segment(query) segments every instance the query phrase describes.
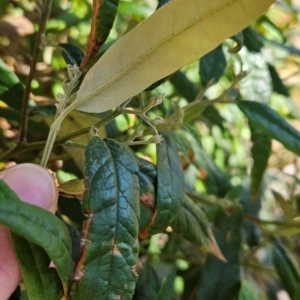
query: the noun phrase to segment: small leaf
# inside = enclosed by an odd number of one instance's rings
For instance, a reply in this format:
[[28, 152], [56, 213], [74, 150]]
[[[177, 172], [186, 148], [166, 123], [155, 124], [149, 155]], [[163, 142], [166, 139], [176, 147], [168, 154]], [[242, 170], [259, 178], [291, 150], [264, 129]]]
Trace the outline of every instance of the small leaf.
[[259, 192], [262, 182], [264, 173], [267, 167], [269, 158], [271, 154], [271, 145], [272, 147], [271, 138], [267, 134], [263, 133], [250, 124], [251, 134], [251, 138], [253, 145], [251, 149], [253, 164], [251, 170], [251, 188], [250, 186], [251, 194], [251, 201], [252, 203], [256, 201], [258, 197]]
[[285, 289], [292, 298], [298, 286], [300, 281], [299, 266], [298, 264], [289, 252], [287, 248], [280, 242], [274, 238], [274, 246], [272, 252], [272, 258], [275, 268], [282, 283]]
[[[196, 98], [199, 92], [199, 91], [195, 86], [186, 76], [183, 72], [180, 71], [176, 73], [170, 78], [170, 81], [175, 88], [177, 92], [181, 95], [189, 102], [193, 102]], [[203, 111], [201, 109], [202, 114], [200, 115], [198, 114], [194, 117], [199, 117], [199, 118], [204, 120], [206, 123], [219, 125], [218, 126], [223, 129], [223, 123], [222, 125], [223, 119], [219, 112], [215, 107], [211, 106], [207, 106]], [[195, 120], [192, 117], [190, 121]], [[184, 121], [187, 122], [189, 121]]]
[[34, 106], [30, 108], [29, 113], [29, 117], [38, 116], [46, 116], [44, 117], [54, 116], [56, 113], [56, 106], [53, 104], [49, 104], [51, 105], [46, 105]]
[[200, 76], [202, 85], [205, 86], [211, 81], [213, 80], [214, 83], [217, 83], [224, 72], [227, 62], [226, 58], [224, 54], [222, 44], [221, 44], [213, 50], [208, 53], [201, 58], [200, 61], [199, 68], [200, 66]]
[[[76, 100], [70, 106], [86, 112], [103, 112], [120, 105], [128, 99], [144, 90], [156, 81], [173, 73], [185, 65], [198, 59], [219, 45], [224, 39], [237, 33], [258, 18], [274, 1], [270, 0], [262, 0], [253, 4], [253, 0], [237, 0], [233, 2], [229, 0], [217, 0], [212, 2], [208, 0], [201, 1], [195, 0], [175, 0], [162, 7], [112, 45], [86, 75], [78, 91]], [[160, 34], [152, 34], [158, 32]]]
[[260, 52], [261, 49], [264, 45], [262, 39], [262, 37], [253, 29], [254, 28], [250, 26], [243, 30], [244, 41], [244, 45], [248, 48], [248, 50], [255, 52]]
[[159, 291], [154, 300], [171, 300], [174, 292], [174, 283], [176, 275], [176, 267], [172, 267], [168, 275], [165, 279]]
[[162, 232], [169, 226], [179, 212], [183, 204], [185, 188], [184, 177], [183, 171], [178, 153], [177, 147], [173, 144], [168, 136], [164, 134], [164, 139], [161, 143], [157, 145], [157, 195], [153, 222], [148, 231], [150, 235]]
[[62, 49], [62, 55], [66, 63], [67, 64], [71, 65], [75, 65], [80, 66], [82, 60], [84, 56], [84, 52], [79, 48], [71, 44], [63, 43], [59, 44], [59, 45]]
[[275, 67], [269, 64], [268, 65], [268, 66], [270, 74], [272, 81], [273, 88], [274, 92], [285, 96], [288, 97], [290, 96], [290, 94], [287, 88], [283, 83]]
[[0, 100], [2, 101], [12, 108], [21, 111], [23, 98], [24, 93], [25, 89], [23, 85], [20, 81], [18, 77], [14, 74], [4, 62], [1, 58], [0, 60]]
[[265, 299], [260, 292], [259, 294], [259, 287], [251, 282], [246, 280], [243, 280], [242, 283], [238, 298], [238, 300], [250, 300]]
[[8, 227], [13, 232], [21, 236], [30, 242], [38, 245], [44, 249], [52, 260], [61, 279], [64, 283], [68, 284], [71, 278], [74, 264], [73, 264], [71, 256], [71, 242], [69, 233], [64, 223], [51, 213], [40, 208], [20, 201], [18, 197], [7, 185], [4, 181], [0, 180], [0, 223]]
[[48, 255], [44, 249], [28, 241], [22, 237], [14, 233], [11, 233], [11, 236], [15, 252], [16, 252], [19, 263], [21, 269], [27, 292], [29, 299], [33, 300], [48, 299], [55, 299], [59, 300], [63, 295], [63, 288], [59, 277], [55, 268], [49, 268], [50, 262], [51, 261]]
[[197, 299], [214, 300], [224, 300], [233, 299], [238, 294], [240, 287], [240, 272], [239, 255], [241, 248], [241, 229], [243, 216], [240, 206], [235, 206], [228, 211], [229, 212], [221, 211], [219, 214], [215, 223], [216, 227], [215, 236], [218, 244], [227, 261], [228, 262], [224, 262], [211, 255], [208, 258], [202, 269], [202, 274], [200, 282], [199, 290]]
[[208, 251], [212, 250], [211, 249], [211, 244], [209, 234], [209, 223], [203, 211], [189, 198], [185, 195], [184, 199], [183, 206], [180, 211], [175, 218], [171, 225], [173, 231], [181, 235], [186, 239], [197, 246], [202, 247]]
[[84, 193], [86, 189], [85, 187], [84, 180], [82, 179], [74, 179], [69, 181], [68, 181], [58, 186], [58, 191], [64, 195], [64, 196], [68, 197], [68, 196], [77, 198], [82, 196]]
[[132, 300], [153, 300], [157, 294], [161, 286], [159, 278], [157, 273], [153, 267], [150, 263], [146, 263], [143, 267], [141, 271], [139, 273], [139, 277], [137, 283], [135, 292], [133, 296]]
[[138, 167], [134, 155], [128, 148], [113, 140], [103, 140], [98, 136], [94, 136], [90, 141], [86, 150], [86, 182], [87, 189], [83, 203], [83, 209], [88, 218], [83, 225], [82, 239], [84, 243], [81, 249], [81, 256], [76, 267], [75, 281], [72, 287], [72, 299], [87, 299], [91, 300], [120, 298], [126, 300], [132, 297], [137, 279], [136, 268], [139, 244], [137, 238], [138, 234], [139, 202]]
[[283, 144], [289, 150], [294, 152], [299, 155], [300, 153], [300, 133], [294, 128], [282, 117], [276, 112], [265, 104], [252, 101], [242, 101], [238, 103], [238, 106], [242, 111], [248, 118], [252, 123], [257, 128], [268, 135], [272, 138], [277, 140]]

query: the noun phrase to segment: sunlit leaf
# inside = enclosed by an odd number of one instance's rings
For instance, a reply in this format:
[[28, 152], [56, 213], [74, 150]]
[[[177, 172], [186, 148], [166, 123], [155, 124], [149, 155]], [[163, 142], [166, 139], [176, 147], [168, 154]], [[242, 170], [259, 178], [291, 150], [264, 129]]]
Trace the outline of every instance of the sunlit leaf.
[[185, 65], [201, 57], [221, 43], [224, 39], [237, 33], [256, 19], [272, 4], [272, 0], [257, 1], [254, 6], [252, 0], [225, 1], [221, 0], [211, 2], [210, 0], [201, 1], [195, 0], [178, 0], [171, 2], [159, 9], [148, 18], [112, 45], [86, 75], [79, 89], [74, 105], [80, 110], [88, 112], [102, 112], [115, 107], [142, 91], [156, 81], [171, 74]]

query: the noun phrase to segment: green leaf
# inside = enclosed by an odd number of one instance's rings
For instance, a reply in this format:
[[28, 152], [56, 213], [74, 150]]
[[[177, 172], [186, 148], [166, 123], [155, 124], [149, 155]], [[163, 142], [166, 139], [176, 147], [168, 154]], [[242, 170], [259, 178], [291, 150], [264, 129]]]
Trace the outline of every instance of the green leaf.
[[292, 298], [300, 282], [299, 266], [288, 249], [278, 240], [274, 239], [273, 241], [274, 245], [272, 251], [272, 260], [279, 277], [285, 289]]
[[[196, 98], [199, 92], [199, 91], [195, 86], [186, 76], [183, 72], [180, 71], [176, 73], [170, 78], [170, 81], [175, 88], [177, 92], [183, 96], [188, 102], [193, 102]], [[201, 115], [196, 115], [196, 117], [203, 119], [206, 123], [218, 125], [220, 128], [224, 128], [222, 123], [223, 119], [220, 114], [218, 110], [213, 106], [208, 106], [203, 110]]]
[[243, 217], [241, 207], [237, 205], [232, 208], [228, 212], [224, 211], [220, 212], [215, 223], [216, 229], [214, 233], [218, 244], [227, 261], [227, 262], [221, 261], [210, 254], [202, 269], [202, 274], [197, 299], [214, 300], [225, 300], [234, 299], [238, 294], [240, 287], [240, 271], [239, 256], [241, 248], [241, 229]]
[[267, 167], [269, 158], [271, 154], [271, 150], [272, 142], [270, 137], [266, 134], [255, 128], [255, 126], [251, 126], [250, 122], [251, 135], [251, 139], [253, 144], [251, 150], [252, 155], [253, 163], [251, 170], [251, 185], [250, 189], [251, 193], [251, 201], [252, 203], [256, 201], [258, 197], [259, 191], [261, 187], [262, 182], [264, 173]]
[[156, 191], [155, 186], [156, 188], [157, 175], [156, 166], [146, 160], [136, 156], [137, 161], [139, 166], [139, 185], [140, 191], [139, 193], [141, 216], [139, 220], [139, 230], [141, 239], [148, 236], [147, 229], [150, 224], [152, 219], [156, 201]]
[[243, 30], [244, 41], [244, 45], [248, 48], [248, 50], [255, 52], [260, 52], [261, 49], [264, 45], [262, 39], [262, 37], [253, 29], [254, 28], [250, 26]]
[[103, 112], [118, 106], [128, 99], [144, 90], [156, 81], [173, 73], [182, 67], [198, 59], [219, 45], [225, 39], [237, 33], [258, 18], [274, 1], [270, 0], [262, 0], [253, 5], [253, 0], [217, 0], [212, 2], [208, 0], [177, 0], [166, 4], [122, 37], [110, 47], [96, 64], [87, 73], [78, 91], [76, 100], [70, 105], [69, 109], [75, 108], [87, 112]]
[[30, 242], [38, 245], [45, 250], [55, 265], [62, 282], [68, 284], [73, 273], [73, 264], [71, 256], [71, 242], [69, 233], [64, 223], [51, 213], [40, 208], [23, 202], [17, 196], [7, 185], [4, 181], [0, 180], [0, 223], [8, 227], [13, 232], [21, 236]]
[[170, 271], [168, 275], [165, 279], [159, 291], [154, 300], [171, 300], [174, 292], [174, 282], [176, 275], [176, 267], [173, 267]]
[[209, 155], [202, 149], [197, 153], [200, 159], [195, 160], [194, 165], [201, 171], [205, 174], [201, 180], [202, 180], [208, 192], [215, 195], [219, 197], [224, 197], [229, 191], [232, 187], [228, 175], [223, 172], [215, 163]]
[[33, 300], [48, 299], [58, 300], [62, 298], [63, 294], [63, 288], [59, 277], [55, 268], [49, 268], [50, 263], [50, 259], [48, 255], [44, 249], [28, 241], [22, 237], [17, 234], [11, 232], [11, 236], [15, 252], [16, 252], [19, 263], [21, 269], [27, 292], [29, 299]]
[[[240, 87], [240, 91], [244, 99], [248, 99], [254, 101], [266, 103], [269, 103], [272, 91], [271, 83], [271, 79], [268, 67], [268, 65], [265, 61], [261, 53], [254, 53], [249, 51], [245, 48], [239, 54], [243, 62], [243, 69], [249, 71], [248, 75], [243, 79], [239, 83]], [[237, 71], [240, 69], [240, 65], [241, 64], [237, 63]]]
[[112, 29], [114, 22], [118, 9], [119, 0], [97, 0], [98, 4], [99, 2], [97, 9], [98, 11], [96, 19], [96, 37], [97, 41], [101, 44], [105, 44], [104, 43], [109, 35], [111, 29]]
[[173, 231], [181, 235], [186, 239], [197, 246], [203, 247], [205, 249], [209, 251], [211, 247], [211, 244], [208, 231], [209, 227], [209, 223], [206, 216], [199, 206], [196, 205], [189, 197], [185, 195], [183, 205], [181, 209], [175, 218], [171, 226]]
[[226, 67], [227, 61], [225, 56], [223, 50], [222, 44], [221, 44], [213, 50], [208, 53], [201, 58], [200, 61], [199, 68], [200, 66], [200, 75], [202, 86], [206, 86], [212, 79], [214, 83], [217, 83], [222, 75]]
[[283, 83], [275, 67], [270, 64], [268, 64], [268, 66], [270, 74], [272, 80], [273, 90], [277, 93], [285, 96], [288, 97], [290, 96], [290, 94], [287, 88]]
[[2, 101], [12, 108], [17, 110], [20, 111], [22, 107], [23, 96], [25, 90], [23, 85], [20, 81], [18, 77], [14, 74], [4, 62], [1, 58], [0, 61], [0, 100]]
[[183, 204], [185, 188], [183, 169], [182, 168], [180, 159], [177, 148], [166, 134], [164, 134], [164, 139], [161, 143], [157, 145], [157, 193], [155, 209], [155, 219], [148, 231], [150, 235], [162, 232], [169, 226], [179, 212]]
[[161, 284], [156, 271], [150, 263], [145, 263], [147, 264], [143, 265], [143, 269], [139, 272], [139, 277], [137, 283], [135, 292], [132, 300], [153, 300], [157, 294], [160, 289]]
[[238, 106], [247, 117], [252, 123], [255, 127], [268, 135], [273, 139], [275, 139], [282, 143], [289, 150], [294, 152], [299, 155], [300, 153], [300, 133], [294, 128], [282, 117], [276, 112], [265, 104], [251, 101], [242, 101], [238, 103]]
[[261, 300], [265, 300], [265, 298], [259, 291], [259, 287], [253, 284], [250, 281], [244, 280], [243, 279], [242, 283], [238, 298], [238, 300], [255, 300], [259, 299]]
[[103, 140], [98, 136], [94, 136], [90, 141], [86, 150], [86, 183], [87, 189], [83, 203], [83, 209], [88, 218], [84, 223], [84, 230], [82, 238], [85, 242], [82, 248], [82, 255], [77, 264], [76, 271], [78, 275], [77, 281], [72, 285], [72, 299], [107, 299], [120, 298], [125, 300], [132, 298], [137, 278], [135, 267], [138, 259], [138, 250], [139, 246], [137, 238], [138, 234], [139, 202], [138, 165], [130, 149], [113, 140]]
[[52, 104], [48, 105], [41, 105], [33, 106], [29, 111], [29, 117], [38, 116], [44, 116], [46, 117], [51, 116], [55, 116], [56, 112], [56, 106]]
[[59, 45], [62, 49], [62, 55], [66, 63], [67, 64], [71, 65], [75, 65], [80, 66], [82, 60], [84, 56], [84, 52], [79, 48], [71, 44], [63, 43], [59, 44]]

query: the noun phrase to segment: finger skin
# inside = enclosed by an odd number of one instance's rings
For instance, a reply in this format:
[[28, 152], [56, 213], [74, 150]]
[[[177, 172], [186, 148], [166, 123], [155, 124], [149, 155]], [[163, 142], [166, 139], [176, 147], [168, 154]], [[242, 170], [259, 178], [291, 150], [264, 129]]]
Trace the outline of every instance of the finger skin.
[[[54, 179], [45, 168], [32, 164], [20, 164], [0, 173], [0, 179], [4, 180], [16, 193], [21, 200], [43, 208], [54, 213], [55, 213], [57, 205], [58, 194]], [[6, 227], [0, 225], [0, 300], [7, 300], [22, 279], [22, 275], [11, 243], [9, 231]]]

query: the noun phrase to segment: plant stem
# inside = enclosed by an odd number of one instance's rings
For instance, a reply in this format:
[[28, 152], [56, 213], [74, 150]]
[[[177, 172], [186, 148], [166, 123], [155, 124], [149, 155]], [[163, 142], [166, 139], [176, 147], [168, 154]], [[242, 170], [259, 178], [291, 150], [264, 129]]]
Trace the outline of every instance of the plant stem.
[[42, 6], [40, 22], [39, 23], [39, 29], [37, 35], [36, 43], [35, 45], [33, 57], [31, 62], [29, 75], [27, 81], [23, 99], [22, 118], [20, 128], [20, 133], [19, 142], [24, 144], [27, 140], [28, 118], [28, 112], [29, 100], [31, 89], [31, 84], [36, 72], [36, 65], [40, 55], [41, 49], [41, 40], [46, 30], [46, 25], [51, 9], [52, 4], [52, 0], [45, 0]]
[[[19, 144], [0, 155], [0, 161], [5, 161], [14, 156], [23, 152], [24, 152], [35, 149], [41, 149], [45, 147], [46, 143], [46, 141], [42, 141], [40, 142], [39, 142]], [[68, 141], [81, 135], [85, 134], [89, 132], [91, 127], [89, 126], [78, 131], [71, 133], [60, 138], [55, 141], [54, 145], [61, 145]], [[100, 128], [104, 126], [119, 115], [121, 113], [119, 110], [115, 110], [110, 114], [106, 117], [98, 122], [94, 125], [95, 127]]]

